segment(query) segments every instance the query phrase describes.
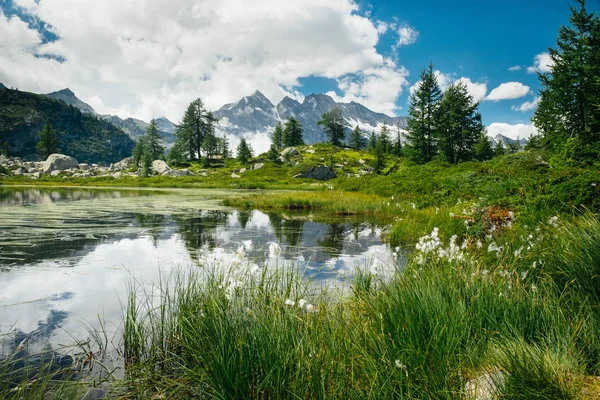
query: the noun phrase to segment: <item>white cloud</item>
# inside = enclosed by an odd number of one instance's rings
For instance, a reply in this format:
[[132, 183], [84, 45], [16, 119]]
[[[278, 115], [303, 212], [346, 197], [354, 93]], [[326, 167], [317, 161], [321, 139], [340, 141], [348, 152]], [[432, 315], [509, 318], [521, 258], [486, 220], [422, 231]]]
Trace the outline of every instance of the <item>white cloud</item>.
[[[478, 102], [485, 98], [487, 91], [487, 84], [483, 82], [476, 83], [472, 82], [470, 78], [463, 77], [456, 79], [453, 74], [445, 74], [435, 69], [434, 74], [440, 88], [444, 93], [452, 84], [459, 82], [463, 83], [467, 88], [468, 93], [472, 96], [474, 101]], [[418, 81], [410, 87], [410, 93], [412, 94], [421, 86], [421, 81]]]
[[510, 108], [514, 111], [526, 112], [529, 111], [536, 109], [539, 104], [542, 98], [538, 96], [533, 100], [529, 102], [526, 101], [519, 106], [513, 106]]
[[534, 65], [527, 68], [527, 73], [534, 73], [538, 72], [543, 73], [547, 73], [551, 72], [551, 69], [553, 65], [553, 62], [549, 54], [550, 53], [542, 53], [535, 56], [534, 61]]
[[519, 71], [523, 68], [519, 65], [515, 65], [517, 66], [513, 66], [509, 68], [508, 67], [508, 71], [514, 72], [515, 71]]
[[403, 91], [403, 87], [408, 85], [407, 77], [410, 73], [403, 67], [398, 67], [392, 60], [388, 58], [383, 66], [366, 69], [357, 75], [345, 77], [338, 80], [338, 87], [345, 95], [339, 96], [333, 91], [326, 93], [338, 102], [349, 102], [353, 101], [358, 102], [371, 109], [391, 115], [395, 115], [395, 110], [397, 109], [396, 102], [399, 96]]
[[[392, 104], [401, 92], [407, 72], [403, 67], [391, 64], [375, 49], [384, 26], [357, 13], [358, 7], [353, 0], [337, 0], [326, 2], [319, 0], [263, 0], [250, 3], [239, 0], [154, 0], [106, 0], [102, 1], [64, 0], [44, 1], [14, 0], [29, 12], [50, 24], [61, 40], [43, 45], [37, 33], [15, 17], [9, 19], [0, 12], [0, 81], [23, 90], [47, 92], [69, 87], [83, 100], [92, 103], [99, 113], [110, 113], [144, 119], [164, 115], [177, 122], [191, 100], [201, 96], [209, 108], [215, 109], [258, 89], [275, 103], [286, 95], [297, 97], [300, 77], [316, 76], [337, 79], [347, 90], [344, 97], [361, 99], [376, 111], [391, 112]], [[58, 55], [67, 59], [64, 63], [34, 56], [36, 52]], [[387, 78], [392, 82], [388, 86], [382, 82]]]
[[403, 46], [414, 44], [417, 40], [420, 33], [413, 28], [407, 25], [401, 25], [398, 31], [399, 38], [397, 44], [398, 47]]
[[538, 133], [537, 129], [531, 124], [517, 124], [513, 125], [505, 123], [497, 123], [493, 123], [487, 127], [487, 134], [492, 137], [494, 137], [501, 134], [512, 139], [521, 139], [528, 138], [534, 135], [537, 135]]
[[478, 102], [483, 100], [485, 98], [487, 91], [487, 83], [477, 83], [473, 82], [468, 78], [463, 77], [456, 81], [461, 82], [466, 86], [468, 93], [472, 96], [474, 101]]
[[485, 100], [492, 101], [496, 101], [521, 98], [525, 96], [531, 92], [530, 87], [518, 82], [507, 82], [503, 83], [496, 88], [492, 90]]

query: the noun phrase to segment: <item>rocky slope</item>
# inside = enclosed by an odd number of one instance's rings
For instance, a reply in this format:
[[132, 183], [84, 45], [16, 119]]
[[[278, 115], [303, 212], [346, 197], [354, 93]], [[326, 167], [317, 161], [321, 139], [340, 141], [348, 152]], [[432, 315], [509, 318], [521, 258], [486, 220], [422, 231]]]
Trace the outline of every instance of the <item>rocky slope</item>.
[[[98, 117], [108, 121], [112, 124], [121, 129], [132, 138], [130, 139], [136, 140], [145, 134], [148, 123], [139, 119], [131, 118], [123, 119], [115, 115], [100, 115], [88, 104], [79, 99], [69, 87], [55, 92], [44, 95], [64, 102], [77, 108], [83, 112], [92, 115], [97, 115]], [[174, 133], [175, 129], [175, 125], [165, 117], [161, 117], [156, 119], [160, 135], [163, 141], [165, 147], [170, 148], [175, 140]]]
[[123, 159], [131, 154], [134, 144], [133, 140], [122, 131], [107, 121], [100, 119], [93, 115], [81, 111], [73, 106], [47, 96], [8, 89], [0, 89], [0, 143], [8, 142], [9, 154], [27, 159], [36, 159], [36, 145], [39, 140], [39, 133], [47, 121], [57, 132], [59, 151], [74, 157], [84, 163], [110, 163]]

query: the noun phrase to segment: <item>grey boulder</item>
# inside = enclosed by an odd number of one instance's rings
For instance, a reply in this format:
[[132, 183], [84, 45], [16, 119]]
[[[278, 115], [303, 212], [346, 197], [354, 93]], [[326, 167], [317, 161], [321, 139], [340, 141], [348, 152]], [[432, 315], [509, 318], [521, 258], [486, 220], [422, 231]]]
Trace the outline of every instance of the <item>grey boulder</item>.
[[184, 170], [168, 170], [166, 171], [161, 175], [166, 176], [174, 177], [191, 176], [195, 176], [192, 172], [187, 169], [182, 169]]
[[49, 174], [54, 171], [61, 171], [66, 170], [72, 168], [78, 168], [79, 164], [77, 160], [72, 157], [60, 154], [51, 154], [47, 159], [44, 164], [42, 168], [42, 173]]
[[170, 168], [166, 162], [161, 160], [154, 160], [152, 163], [152, 170], [154, 174], [156, 174], [160, 175], [170, 170]]
[[336, 178], [337, 176], [334, 170], [329, 167], [322, 165], [320, 165], [302, 173], [294, 176], [294, 178], [298, 178], [313, 179], [324, 181]]

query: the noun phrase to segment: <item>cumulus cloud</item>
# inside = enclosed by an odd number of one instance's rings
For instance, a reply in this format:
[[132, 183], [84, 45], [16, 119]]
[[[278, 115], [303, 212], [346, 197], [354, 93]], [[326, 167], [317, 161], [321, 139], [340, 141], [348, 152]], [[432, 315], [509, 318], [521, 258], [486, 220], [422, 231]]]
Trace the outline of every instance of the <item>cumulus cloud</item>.
[[[50, 25], [60, 40], [44, 43], [37, 32], [15, 17], [10, 18], [0, 12], [0, 81], [23, 90], [47, 92], [69, 87], [83, 100], [89, 102], [100, 112], [147, 119], [163, 115], [177, 122], [190, 100], [201, 97], [210, 108], [215, 109], [258, 89], [275, 103], [287, 95], [297, 98], [300, 78], [314, 76], [336, 79], [344, 90], [344, 98], [360, 99], [376, 111], [389, 112], [401, 91], [408, 71], [384, 58], [375, 48], [380, 36], [387, 28], [361, 14], [354, 0], [337, 0], [329, 2], [318, 0], [261, 0], [251, 4], [238, 0], [157, 0], [150, 2], [143, 0], [120, 1], [60, 0], [48, 1], [14, 0], [15, 4]], [[64, 62], [38, 56], [48, 54], [64, 57]], [[392, 80], [390, 86], [381, 83], [387, 79]]]
[[399, 38], [397, 44], [398, 47], [403, 46], [414, 44], [417, 40], [420, 33], [413, 28], [407, 25], [401, 25], [398, 31]]
[[513, 66], [509, 68], [508, 67], [508, 71], [515, 72], [515, 71], [519, 71], [523, 68], [519, 65], [515, 65], [517, 66]]
[[474, 101], [478, 102], [484, 99], [486, 95], [487, 91], [487, 83], [477, 83], [473, 82], [468, 78], [463, 78], [457, 79], [457, 82], [461, 82], [466, 86], [468, 93], [472, 96]]
[[[445, 74], [438, 70], [434, 70], [434, 74], [441, 90], [445, 92], [452, 84], [460, 82], [464, 84], [467, 88], [468, 93], [472, 96], [474, 101], [479, 102], [485, 98], [487, 91], [487, 84], [484, 82], [474, 82], [469, 78], [463, 77], [456, 79], [454, 74]], [[421, 81], [418, 81], [410, 87], [410, 94], [412, 94], [421, 86]]]
[[[366, 69], [358, 74], [352, 76], [348, 76], [338, 80], [338, 87], [345, 95], [339, 96], [333, 91], [326, 93], [338, 102], [349, 102], [353, 101], [358, 102], [369, 108], [391, 115], [395, 115], [396, 106], [396, 102], [399, 96], [403, 91], [403, 87], [408, 85], [407, 77], [410, 73], [403, 67], [398, 68], [394, 62], [388, 58], [382, 66]], [[377, 93], [377, 97], [371, 95]]]
[[514, 111], [525, 112], [533, 110], [537, 108], [541, 100], [541, 97], [537, 96], [539, 97], [535, 97], [533, 101], [527, 102], [527, 101], [518, 106], [513, 106], [510, 108]]
[[551, 69], [553, 65], [553, 61], [552, 60], [549, 53], [542, 53], [535, 56], [534, 61], [534, 65], [527, 68], [527, 73], [547, 73], [551, 72]]
[[538, 134], [537, 129], [531, 124], [515, 124], [513, 125], [505, 123], [500, 123], [496, 122], [498, 123], [493, 123], [487, 127], [487, 134], [492, 137], [495, 137], [499, 134], [503, 135], [512, 139], [519, 139], [530, 138], [530, 137]]
[[485, 100], [492, 101], [496, 101], [521, 98], [525, 96], [531, 92], [530, 87], [518, 82], [507, 82], [503, 83], [496, 88], [492, 90]]

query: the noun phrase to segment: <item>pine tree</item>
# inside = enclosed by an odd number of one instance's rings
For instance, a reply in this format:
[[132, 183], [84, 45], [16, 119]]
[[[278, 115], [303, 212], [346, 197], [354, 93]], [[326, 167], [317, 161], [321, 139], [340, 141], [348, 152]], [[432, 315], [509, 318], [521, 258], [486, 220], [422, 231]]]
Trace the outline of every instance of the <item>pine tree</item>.
[[149, 176], [151, 172], [152, 161], [153, 161], [151, 156], [149, 152], [148, 152], [146, 148], [143, 155], [142, 176], [144, 178]]
[[378, 142], [376, 133], [373, 130], [370, 135], [368, 144], [367, 149], [370, 152], [375, 152], [377, 147], [377, 142]]
[[352, 132], [349, 139], [349, 145], [352, 149], [359, 150], [363, 148], [365, 140], [362, 136], [362, 132], [357, 124], [356, 126]]
[[479, 161], [485, 161], [490, 159], [494, 156], [494, 152], [490, 138], [483, 130], [474, 146], [474, 150], [475, 158]]
[[445, 159], [452, 164], [471, 160], [474, 156], [474, 147], [480, 136], [484, 130], [481, 120], [481, 115], [478, 110], [479, 103], [473, 101], [472, 95], [470, 96], [464, 83], [459, 82], [450, 86], [444, 95], [439, 105], [439, 120], [441, 123], [439, 130], [439, 147]]
[[392, 149], [391, 153], [396, 156], [398, 157], [402, 157], [403, 155], [402, 141], [401, 134], [400, 122], [398, 120], [396, 123], [396, 137], [394, 143], [393, 141]]
[[246, 164], [252, 157], [252, 151], [251, 147], [247, 143], [245, 138], [242, 138], [237, 148], [237, 159], [242, 163]]
[[180, 141], [176, 141], [171, 148], [168, 154], [168, 160], [170, 164], [179, 165], [177, 164], [182, 164], [185, 160], [185, 152]]
[[385, 158], [386, 154], [385, 149], [385, 144], [383, 141], [379, 140], [376, 145], [375, 150], [375, 159], [373, 163], [373, 169], [375, 174], [381, 174], [381, 173], [385, 166]]
[[274, 129], [272, 136], [272, 142], [276, 149], [278, 150], [282, 149], [283, 145], [283, 125], [279, 122], [278, 122]]
[[439, 129], [439, 122], [437, 116], [440, 100], [441, 102], [442, 93], [433, 70], [433, 66], [430, 62], [428, 69], [424, 69], [421, 73], [421, 82], [419, 87], [410, 97], [409, 114], [407, 120], [407, 125], [408, 131], [405, 149], [407, 156], [417, 163], [425, 163], [431, 161], [438, 151], [437, 140]]
[[219, 152], [224, 161], [231, 157], [231, 152], [229, 149], [229, 142], [227, 137], [223, 135], [223, 137], [219, 139]]
[[132, 155], [133, 159], [133, 163], [136, 167], [139, 166], [140, 162], [142, 159], [144, 153], [144, 149], [143, 138], [139, 138], [136, 142], [136, 144], [133, 150]]
[[48, 122], [46, 123], [43, 128], [39, 133], [39, 141], [36, 146], [37, 153], [42, 159], [46, 159], [49, 155], [57, 152], [57, 136], [55, 131]]
[[303, 145], [304, 143], [302, 133], [303, 135], [302, 125], [291, 115], [285, 125], [283, 132], [283, 143], [284, 147], [290, 147], [294, 146]]
[[[543, 136], [544, 146], [553, 152], [560, 152], [562, 146], [568, 143], [579, 143], [576, 150], [580, 157], [592, 158], [600, 152], [600, 110], [594, 106], [600, 102], [600, 92], [598, 84], [600, 77], [600, 19], [586, 10], [586, 0], [575, 0], [579, 7], [571, 7], [570, 26], [561, 26], [557, 39], [557, 47], [548, 49], [552, 61], [551, 72], [538, 74], [542, 87], [540, 94], [540, 102], [532, 120]], [[574, 137], [573, 141], [568, 141], [568, 137]]]
[[390, 154], [392, 149], [392, 147], [389, 135], [390, 135], [390, 133], [389, 129], [385, 123], [381, 126], [380, 132], [377, 140], [377, 144], [381, 146], [382, 150], [385, 154]]
[[343, 125], [343, 115], [342, 110], [338, 107], [334, 107], [328, 112], [322, 114], [321, 119], [316, 124], [322, 126], [327, 136], [330, 143], [335, 146], [341, 146], [345, 138], [345, 129]]
[[157, 160], [161, 158], [164, 154], [164, 150], [160, 143], [160, 135], [159, 135], [155, 119], [152, 119], [146, 130], [143, 142], [145, 146], [145, 150], [152, 160]]
[[267, 159], [271, 162], [277, 164], [281, 163], [280, 162], [279, 156], [279, 151], [275, 144], [271, 144], [270, 148], [267, 154]]

